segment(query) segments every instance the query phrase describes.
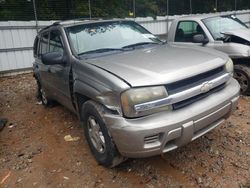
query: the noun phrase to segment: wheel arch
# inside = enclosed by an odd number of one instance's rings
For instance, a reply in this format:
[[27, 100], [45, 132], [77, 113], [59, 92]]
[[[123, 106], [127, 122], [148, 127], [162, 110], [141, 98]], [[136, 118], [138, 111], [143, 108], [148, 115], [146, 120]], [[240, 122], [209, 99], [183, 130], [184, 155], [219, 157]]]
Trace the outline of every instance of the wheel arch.
[[250, 58], [234, 58], [232, 59], [234, 63], [234, 65], [244, 65], [248, 67], [250, 67]]
[[[106, 112], [109, 112], [113, 114], [118, 114], [119, 112], [114, 109], [111, 109], [110, 106], [112, 106], [111, 103], [117, 103], [117, 99], [115, 98], [110, 97], [109, 95], [111, 91], [106, 89], [106, 90], [102, 88], [99, 90], [91, 86], [84, 82], [80, 81], [75, 81], [74, 83], [73, 90], [74, 98], [74, 102], [77, 108], [77, 112], [80, 119], [81, 108], [84, 103], [90, 100], [91, 100], [103, 106]], [[118, 104], [113, 104], [113, 106], [118, 106]]]

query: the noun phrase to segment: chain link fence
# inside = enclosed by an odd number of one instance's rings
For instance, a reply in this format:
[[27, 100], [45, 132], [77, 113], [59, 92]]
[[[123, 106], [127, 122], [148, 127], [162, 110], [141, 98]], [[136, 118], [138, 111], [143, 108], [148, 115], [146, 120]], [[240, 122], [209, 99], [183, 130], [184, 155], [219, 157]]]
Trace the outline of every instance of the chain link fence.
[[108, 0], [0, 0], [0, 21], [15, 20], [23, 21], [32, 20], [64, 20], [80, 18], [114, 18], [137, 17], [144, 17], [149, 16], [155, 18], [156, 16], [177, 15], [194, 13], [203, 13], [227, 11], [249, 9], [250, 7], [250, 0], [177, 0]]
[[35, 36], [40, 28], [45, 27], [59, 20], [65, 20], [81, 18], [131, 18], [146, 28], [154, 34], [165, 38], [173, 19], [183, 14], [209, 13], [213, 12], [230, 11], [222, 14], [234, 14], [245, 23], [250, 25], [250, 10], [234, 11], [237, 9], [250, 9], [250, 0], [59, 0], [0, 0], [0, 75], [7, 75], [18, 72], [29, 71], [31, 70], [33, 59], [33, 53], [32, 48]]

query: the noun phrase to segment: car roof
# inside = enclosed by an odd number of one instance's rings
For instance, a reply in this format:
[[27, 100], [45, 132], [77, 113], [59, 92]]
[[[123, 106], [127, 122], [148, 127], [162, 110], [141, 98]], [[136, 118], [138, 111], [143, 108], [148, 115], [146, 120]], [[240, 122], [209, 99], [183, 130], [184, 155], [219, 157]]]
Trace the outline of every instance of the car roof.
[[228, 14], [222, 14], [216, 13], [218, 14], [211, 13], [209, 14], [203, 14], [191, 15], [185, 16], [187, 15], [183, 16], [180, 17], [176, 19], [178, 20], [200, 20], [208, 18], [218, 17], [223, 16], [229, 16], [233, 14], [234, 13]]

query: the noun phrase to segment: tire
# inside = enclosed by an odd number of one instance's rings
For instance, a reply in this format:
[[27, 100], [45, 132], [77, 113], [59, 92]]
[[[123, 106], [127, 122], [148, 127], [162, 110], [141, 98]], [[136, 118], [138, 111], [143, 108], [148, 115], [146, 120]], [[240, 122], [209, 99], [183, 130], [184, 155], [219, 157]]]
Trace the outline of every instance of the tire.
[[55, 104], [55, 102], [47, 97], [46, 93], [41, 84], [39, 80], [37, 78], [37, 88], [38, 86], [37, 95], [37, 99], [42, 102], [42, 104], [46, 107], [53, 107]]
[[38, 101], [42, 101], [41, 97], [41, 93], [40, 92], [41, 86], [40, 82], [39, 82], [37, 77], [35, 76], [34, 76], [36, 80], [37, 86], [37, 90], [36, 97]]
[[109, 133], [103, 118], [104, 107], [99, 104], [93, 101], [88, 101], [82, 105], [81, 112], [81, 116], [83, 120], [84, 132], [91, 151], [95, 158], [98, 163], [106, 167], [110, 168], [114, 167], [118, 165], [125, 160], [125, 158], [121, 156], [116, 147]]
[[245, 65], [235, 65], [234, 68], [234, 77], [239, 83], [241, 87], [241, 93], [242, 95], [246, 95], [250, 94], [250, 67], [248, 67]]

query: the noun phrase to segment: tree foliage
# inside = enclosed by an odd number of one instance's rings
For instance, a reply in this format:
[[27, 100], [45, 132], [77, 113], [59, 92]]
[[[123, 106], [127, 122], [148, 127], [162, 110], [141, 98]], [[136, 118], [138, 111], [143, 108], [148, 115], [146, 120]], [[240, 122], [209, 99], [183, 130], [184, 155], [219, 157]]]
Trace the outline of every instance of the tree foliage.
[[[33, 5], [33, 1], [35, 1], [36, 5], [37, 16], [39, 20], [61, 20], [77, 18], [85, 18], [89, 17], [89, 4], [88, 0], [0, 0], [0, 20], [35, 20]], [[238, 10], [245, 9], [250, 9], [250, 0], [237, 0], [237, 4], [235, 8], [235, 0], [217, 0], [217, 11], [215, 4], [216, 0], [169, 0], [169, 5], [168, 9], [170, 15], [186, 14], [190, 14], [190, 1], [192, 1], [192, 13], [202, 13], [218, 11], [234, 10], [236, 7]], [[91, 4], [91, 11], [92, 17], [113, 18], [122, 18], [132, 16], [134, 15], [128, 13], [133, 13], [133, 0], [90, 0]], [[140, 17], [151, 16], [153, 17], [167, 14], [167, 0], [135, 0], [135, 9], [135, 16]]]

